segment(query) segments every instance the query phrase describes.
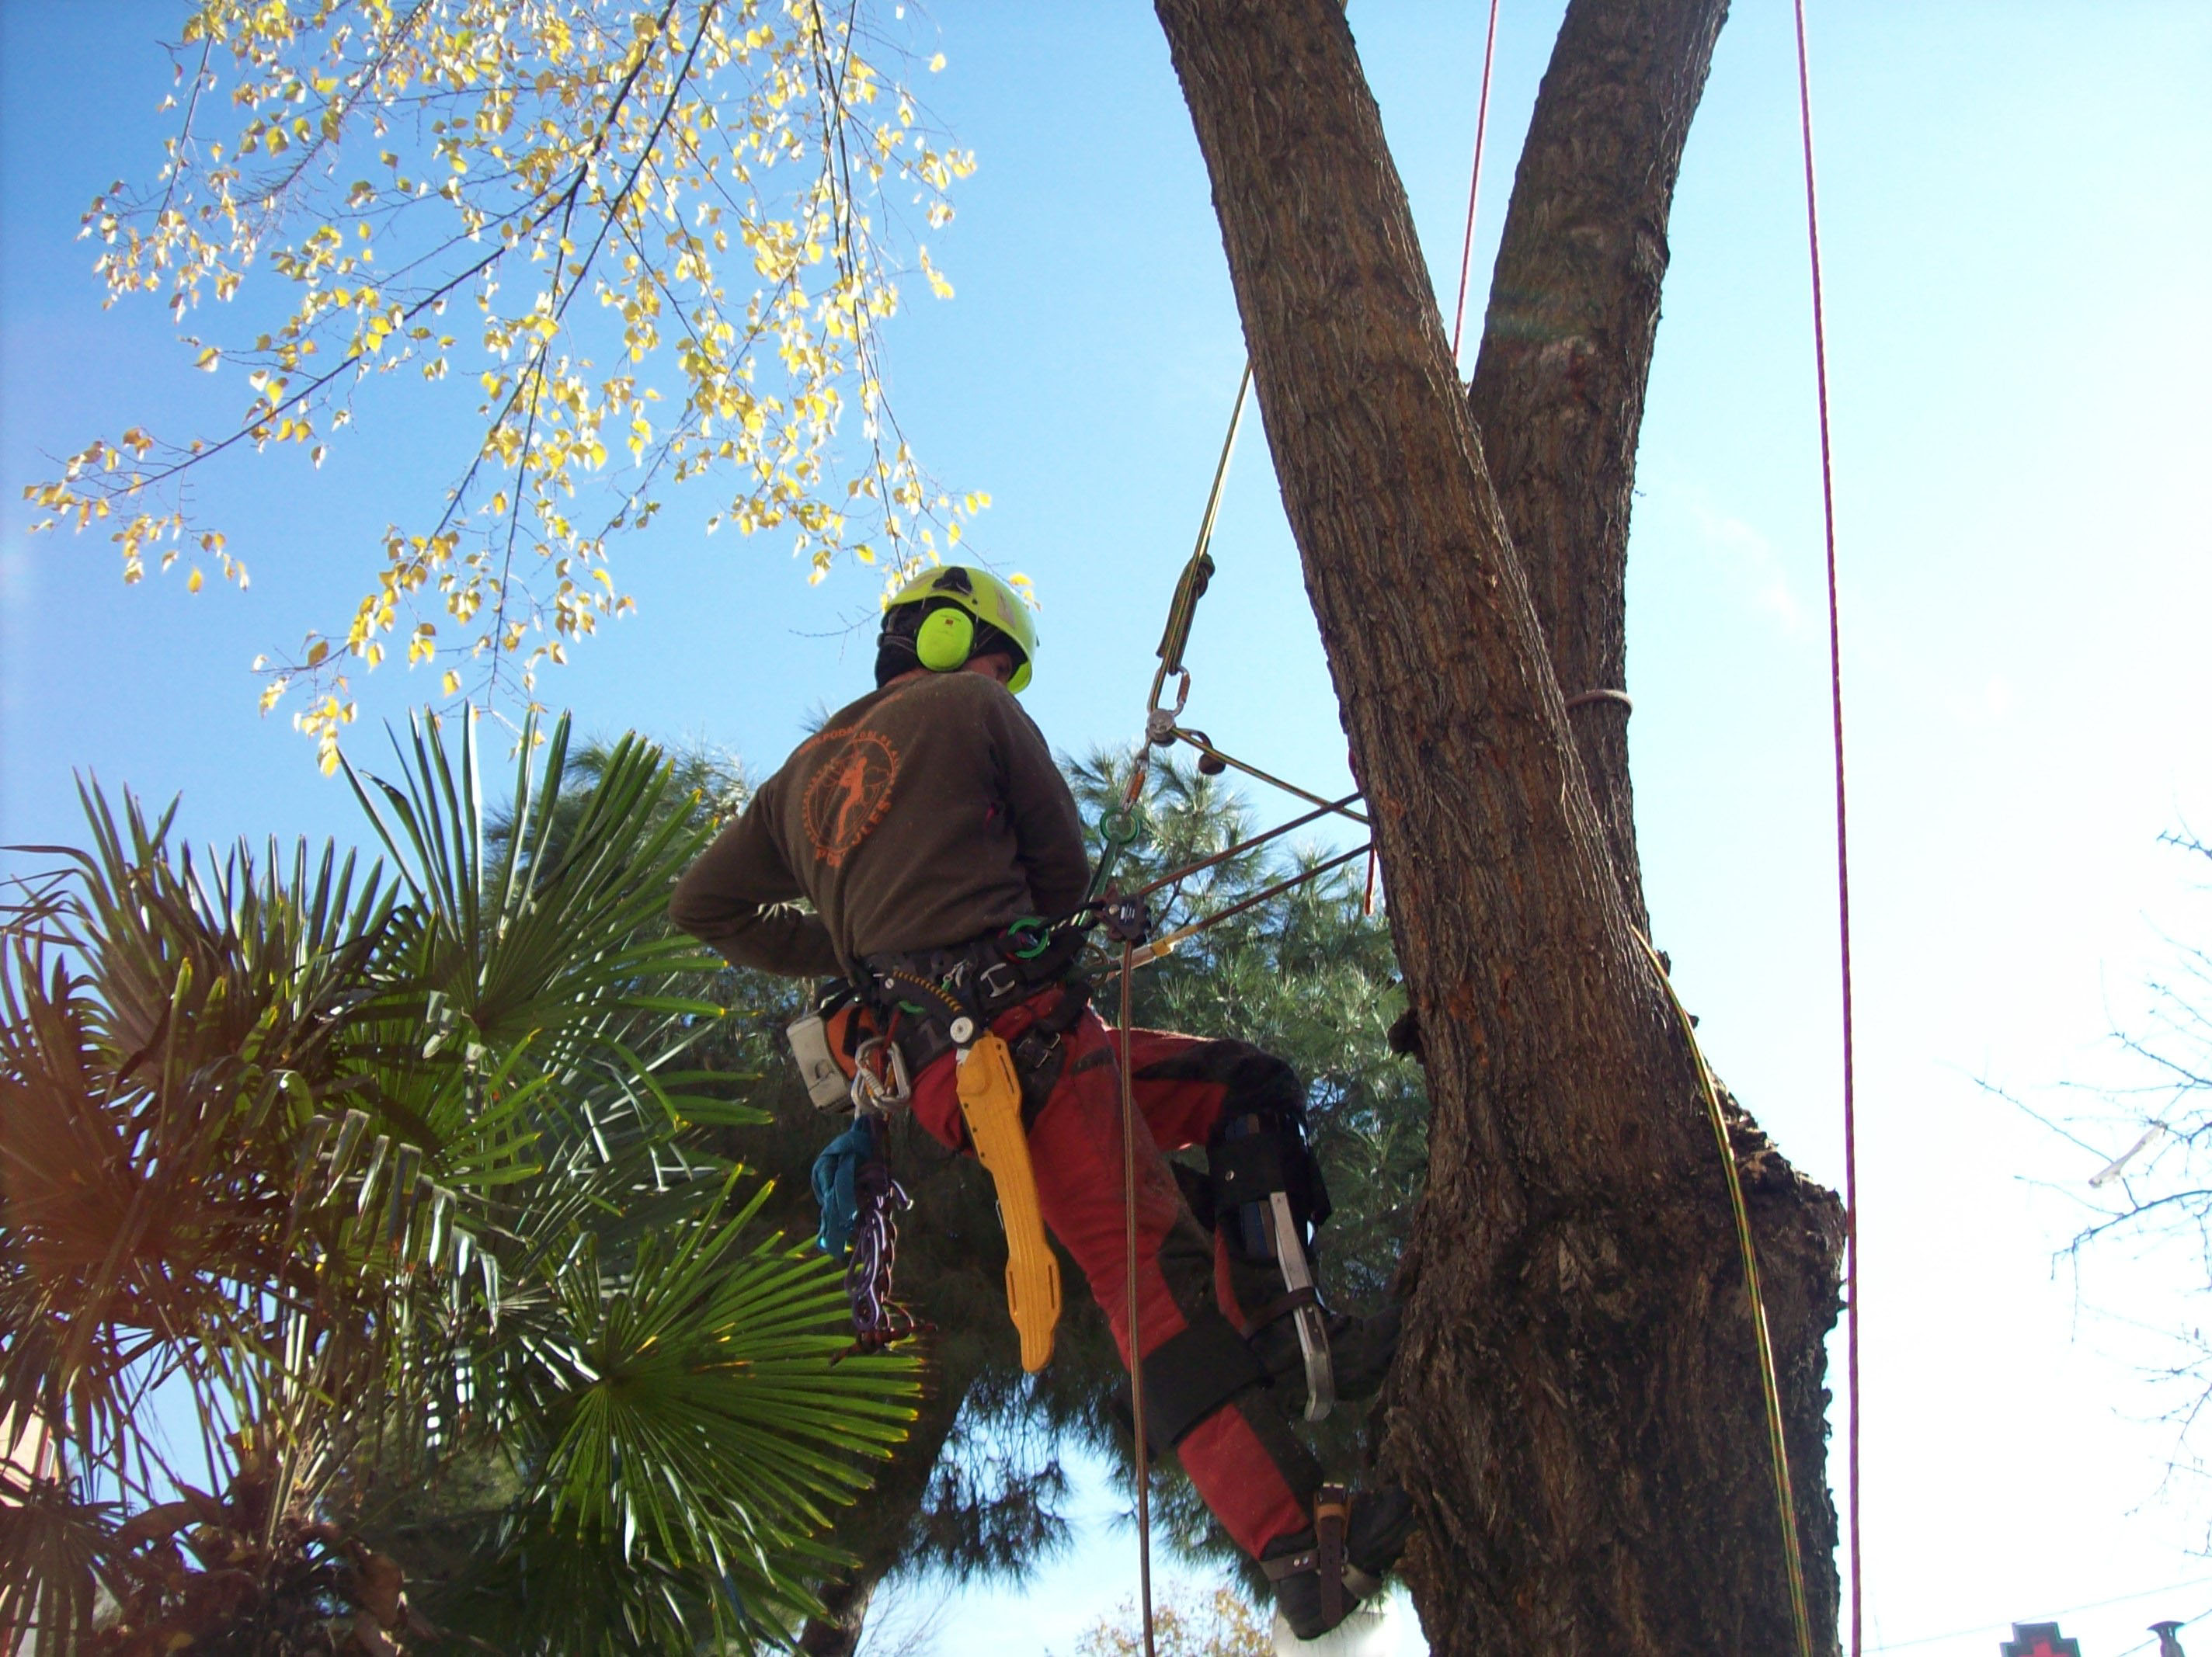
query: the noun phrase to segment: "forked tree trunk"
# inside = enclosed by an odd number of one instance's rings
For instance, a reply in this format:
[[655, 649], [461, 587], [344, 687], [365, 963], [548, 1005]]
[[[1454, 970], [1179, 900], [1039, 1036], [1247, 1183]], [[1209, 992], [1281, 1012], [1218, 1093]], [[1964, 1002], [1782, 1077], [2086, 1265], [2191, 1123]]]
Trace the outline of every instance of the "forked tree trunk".
[[[1207, 163], [1272, 452], [1382, 849], [1396, 950], [1423, 1027], [1433, 1115], [1430, 1181], [1404, 1267], [1408, 1332], [1394, 1380], [1386, 1451], [1419, 1503], [1426, 1536], [1413, 1583], [1434, 1650], [1495, 1657], [1788, 1652], [1795, 1648], [1753, 1346], [1720, 1168], [1689, 1053], [1635, 932], [1642, 905], [1593, 796], [1544, 633], [1547, 604], [1571, 632], [1580, 603], [1571, 581], [1540, 600], [1513, 545], [1449, 353], [1405, 199], [1338, 0], [1156, 0]], [[1823, 1478], [1822, 1337], [1833, 1317], [1838, 1217], [1830, 1195], [1799, 1180], [1745, 1121], [1736, 1141], [1756, 1208], [1820, 1649], [1834, 1644], [1833, 1518]], [[1559, 470], [1555, 500], [1516, 477], [1526, 529], [1577, 555], [1577, 523], [1604, 522], [1577, 491], [1623, 494], [1649, 350], [1598, 337], [1564, 384], [1598, 410], [1614, 480]], [[1700, 0], [1630, 5], [1574, 5], [1569, 21], [1703, 18], [1704, 52], [1717, 20]], [[1642, 136], [1670, 175], [1642, 233], [1662, 240], [1673, 161], [1703, 73], [1701, 58], [1676, 101], [1675, 133]], [[1586, 649], [1577, 673], [1619, 667]], [[1540, 385], [1518, 418], [1545, 412]]]
[[1507, 212], [1470, 401], [1516, 554], [1524, 572], [1622, 891], [1634, 924], [1648, 930], [1633, 826], [1627, 759], [1628, 707], [1601, 692], [1625, 689], [1625, 577], [1636, 452], [1668, 259], [1667, 225], [1682, 152], [1729, 5], [1724, 0], [1585, 0], [1569, 8], [1530, 124]]

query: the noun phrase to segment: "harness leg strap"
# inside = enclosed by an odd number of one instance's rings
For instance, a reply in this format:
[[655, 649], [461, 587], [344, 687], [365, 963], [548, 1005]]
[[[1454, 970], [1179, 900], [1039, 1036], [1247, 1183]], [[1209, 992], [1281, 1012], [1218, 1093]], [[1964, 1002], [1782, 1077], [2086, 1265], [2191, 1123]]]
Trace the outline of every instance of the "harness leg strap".
[[1345, 1486], [1337, 1483], [1322, 1485], [1316, 1502], [1315, 1525], [1323, 1618], [1331, 1624], [1340, 1622], [1346, 1612], [1345, 1545], [1350, 1501]]

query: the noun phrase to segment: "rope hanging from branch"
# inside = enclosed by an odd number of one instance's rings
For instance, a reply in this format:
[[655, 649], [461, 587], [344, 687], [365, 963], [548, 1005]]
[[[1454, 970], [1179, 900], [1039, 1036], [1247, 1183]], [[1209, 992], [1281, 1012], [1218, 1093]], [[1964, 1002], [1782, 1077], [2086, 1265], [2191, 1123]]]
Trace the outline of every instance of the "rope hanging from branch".
[[1848, 1578], [1853, 1657], [1863, 1652], [1860, 1406], [1860, 1321], [1857, 1283], [1858, 1206], [1856, 1168], [1855, 1063], [1846, 784], [1832, 428], [1805, 0], [1794, 1], [1820, 434], [1826, 574], [1829, 628], [1843, 1073], [1843, 1115], [1844, 1161], [1846, 1359], [1849, 1425], [1846, 1442]]
[[1490, 0], [1470, 186], [1450, 346], [1455, 373], [1458, 366], [1469, 278], [1473, 237], [1476, 222], [1499, 5], [1499, 0]]
[[[1370, 845], [1336, 856], [1158, 938], [1140, 938], [1151, 923], [1144, 913], [1144, 897], [1327, 816], [1340, 816], [1366, 827], [1356, 792], [1332, 801], [1216, 749], [1206, 734], [1182, 728], [1179, 720], [1188, 697], [1192, 676], [1182, 662], [1197, 605], [1213, 573], [1210, 547], [1253, 378], [1249, 359], [1243, 373], [1194, 544], [1176, 586], [1158, 652], [1159, 665], [1147, 695], [1144, 733], [1119, 807], [1101, 817], [1102, 855], [1085, 908], [1136, 913], [1137, 937], [1109, 924], [1119, 946], [1117, 1037], [1121, 1108], [1127, 1295], [1127, 1361], [1132, 1395], [1142, 1642], [1146, 1657], [1156, 1657], [1156, 1627], [1151, 1582], [1150, 1472], [1142, 1369], [1138, 1266], [1136, 1108], [1129, 1066], [1133, 978], [1136, 968], [1170, 954], [1181, 941], [1372, 852]], [[1149, 774], [1152, 749], [1178, 743], [1198, 750], [1201, 769], [1216, 774], [1231, 768], [1291, 795], [1313, 808], [1301, 816], [1183, 866], [1125, 894], [1108, 884], [1115, 859], [1139, 835], [1139, 807]], [[1172, 680], [1174, 701], [1164, 701]]]
[[1754, 1339], [1767, 1433], [1770, 1472], [1773, 1485], [1797, 1657], [1814, 1657], [1812, 1632], [1778, 1376], [1751, 1226], [1733, 1146], [1717, 1086], [1696, 1036], [1694, 1021], [1673, 986], [1665, 962], [1647, 938], [1636, 934], [1657, 977], [1692, 1057], [1723, 1171]]

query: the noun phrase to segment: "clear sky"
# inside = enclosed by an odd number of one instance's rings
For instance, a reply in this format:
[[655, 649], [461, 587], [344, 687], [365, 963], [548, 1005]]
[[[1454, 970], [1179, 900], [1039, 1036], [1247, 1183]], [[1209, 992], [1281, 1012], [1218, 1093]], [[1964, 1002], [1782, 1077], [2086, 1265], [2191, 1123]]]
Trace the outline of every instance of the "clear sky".
[[[2154, 1618], [2212, 1609], [2211, 1492], [2194, 1476], [2169, 1480], [2158, 1330], [2202, 1313], [2185, 1262], [2102, 1256], [2081, 1284], [2053, 1261], [2098, 1162], [1989, 1094], [2123, 1074], [2107, 1041], [2178, 936], [2212, 937], [2198, 873], [2157, 836], [2211, 822], [2209, 466], [2212, 9], [2199, 0], [1812, 0], [1837, 427], [1859, 964], [1869, 1648], [1986, 1657], [2008, 1622], [2058, 1618], [2093, 1657], [2119, 1657]], [[1638, 826], [1655, 926], [1717, 1067], [1801, 1166], [1839, 1180], [1838, 1057], [1818, 472], [1792, 49], [1784, 0], [1743, 0], [1725, 31], [1682, 173], [1632, 537], [1629, 679]], [[933, 250], [959, 289], [950, 304], [920, 298], [892, 329], [893, 398], [926, 462], [950, 483], [992, 491], [981, 548], [1037, 580], [1045, 646], [1031, 708], [1066, 750], [1133, 739], [1169, 582], [1188, 548], [1243, 353], [1203, 173], [1158, 32], [1144, 7], [943, 1], [919, 17], [935, 112], [980, 159]], [[376, 410], [318, 476], [281, 458], [210, 474], [200, 497], [255, 573], [251, 593], [121, 586], [104, 542], [26, 540], [19, 489], [52, 453], [133, 422], [213, 423], [222, 408], [152, 307], [101, 313], [76, 221], [95, 190], [155, 167], [173, 7], [147, 0], [0, 0], [0, 839], [54, 841], [75, 834], [73, 768], [183, 804], [192, 836], [356, 834], [350, 803], [280, 719], [258, 719], [246, 663], [350, 608], [382, 526], [439, 487], [431, 429]], [[690, 513], [627, 554], [641, 612], [585, 647], [547, 689], [588, 728], [709, 739], [772, 766], [813, 708], [861, 685], [867, 657], [841, 628], [872, 597], [862, 572], [810, 589], [778, 543], [699, 538]], [[1257, 426], [1240, 452], [1194, 647], [1192, 718], [1229, 745], [1325, 788], [1344, 779], [1344, 743]], [[1482, 42], [1480, 0], [1354, 0], [1351, 15], [1446, 303], [1455, 278]], [[980, 1594], [948, 1611], [943, 1649], [1056, 1648], [1129, 1590], [1127, 1540], [1103, 1528], [1029, 1597]], [[1476, 271], [1483, 275], [1560, 0], [1505, 0]], [[368, 688], [372, 720], [428, 689], [388, 668]], [[2114, 1151], [2133, 1137], [2117, 1122], [2084, 1136]]]

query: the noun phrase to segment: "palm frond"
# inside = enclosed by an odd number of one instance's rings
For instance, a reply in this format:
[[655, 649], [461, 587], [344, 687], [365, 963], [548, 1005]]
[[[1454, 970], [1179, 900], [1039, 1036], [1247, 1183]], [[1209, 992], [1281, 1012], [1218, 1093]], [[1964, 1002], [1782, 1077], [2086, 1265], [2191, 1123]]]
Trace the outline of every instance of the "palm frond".
[[[180, 1389], [197, 1425], [202, 1467], [264, 1558], [312, 1573], [361, 1546], [329, 1520], [374, 1528], [443, 1478], [495, 1466], [502, 1498], [468, 1519], [474, 1582], [590, 1557], [617, 1575], [514, 1650], [560, 1650], [588, 1624], [604, 1649], [691, 1651], [705, 1630], [744, 1642], [775, 1636], [829, 1556], [814, 1536], [905, 1426], [906, 1360], [835, 1361], [846, 1342], [836, 1271], [764, 1231], [701, 1130], [763, 1118], [735, 1077], [686, 1059], [717, 1021], [700, 954], [661, 922], [668, 889], [708, 827], [654, 748], [624, 737], [571, 780], [565, 719], [538, 752], [526, 731], [503, 837], [489, 837], [474, 732], [411, 724], [396, 783], [349, 773], [393, 872], [328, 849], [195, 858], [169, 846], [172, 817], [83, 788], [90, 843], [0, 906], [0, 1411], [49, 1423], [68, 1448], [75, 1487], [40, 1494], [0, 1539], [0, 1586], [58, 1570], [55, 1616], [77, 1616], [103, 1566], [113, 1516], [163, 1502], [183, 1482], [137, 1421], [154, 1392]], [[183, 1601], [140, 1583], [129, 1603], [149, 1617]]]

